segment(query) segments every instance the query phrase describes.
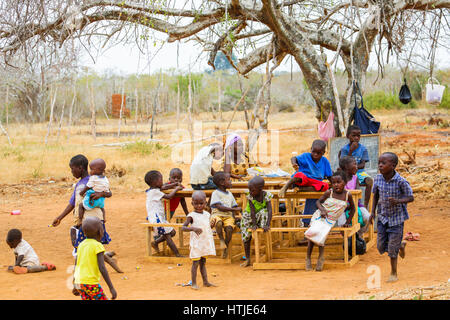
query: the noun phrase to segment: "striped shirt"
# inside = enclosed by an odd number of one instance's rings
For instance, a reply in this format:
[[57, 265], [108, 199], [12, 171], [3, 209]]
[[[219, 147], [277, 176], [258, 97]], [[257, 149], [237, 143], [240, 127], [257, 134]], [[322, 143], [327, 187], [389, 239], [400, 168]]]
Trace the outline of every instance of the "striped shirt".
[[377, 209], [379, 221], [384, 224], [388, 223], [389, 226], [399, 225], [409, 218], [406, 204], [404, 203], [393, 205], [389, 203], [389, 198], [399, 199], [408, 196], [412, 196], [413, 192], [411, 187], [406, 179], [402, 177], [396, 172], [390, 180], [386, 181], [382, 174], [378, 174], [375, 178], [372, 192], [374, 193], [378, 192], [379, 198]]

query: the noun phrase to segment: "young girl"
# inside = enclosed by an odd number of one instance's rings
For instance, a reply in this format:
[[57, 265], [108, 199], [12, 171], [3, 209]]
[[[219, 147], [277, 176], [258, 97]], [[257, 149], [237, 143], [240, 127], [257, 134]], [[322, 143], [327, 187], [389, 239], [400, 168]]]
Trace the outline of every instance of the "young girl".
[[[214, 241], [212, 231], [212, 223], [210, 223], [210, 214], [204, 210], [206, 206], [206, 194], [202, 191], [195, 191], [192, 196], [192, 204], [194, 208], [194, 212], [189, 213], [185, 222], [182, 228], [183, 231], [190, 231], [190, 257], [193, 262], [191, 270], [191, 287], [196, 290], [199, 289], [196, 280], [198, 266], [200, 268], [200, 272], [202, 276], [203, 283], [205, 287], [216, 286], [207, 280], [206, 264], [206, 256], [211, 255], [215, 256], [216, 254]], [[188, 225], [192, 225], [189, 228]]]
[[[171, 189], [177, 186], [179, 186], [184, 187], [181, 185], [183, 178], [183, 172], [178, 168], [172, 168], [169, 174], [169, 181], [162, 186], [160, 190], [166, 190]], [[169, 222], [171, 219], [180, 203], [186, 216], [189, 214], [185, 198], [181, 197], [173, 197], [170, 201], [169, 206], [170, 215]]]
[[242, 267], [246, 267], [251, 265], [250, 258], [250, 249], [252, 234], [249, 229], [255, 230], [259, 227], [264, 229], [266, 233], [270, 228], [272, 216], [272, 211], [271, 200], [274, 196], [269, 192], [263, 191], [264, 185], [264, 180], [261, 176], [256, 176], [248, 182], [249, 193], [247, 196], [248, 201], [246, 209], [242, 212], [241, 229], [242, 238], [244, 245], [246, 261], [241, 264]]
[[[358, 177], [356, 174], [358, 169], [356, 161], [354, 157], [350, 156], [345, 156], [339, 159], [339, 170], [343, 171], [347, 178], [346, 190], [356, 190], [360, 189], [360, 186]], [[368, 227], [368, 223], [370, 216], [370, 214], [367, 209], [363, 205], [361, 200], [359, 200], [357, 209], [358, 213], [358, 221], [361, 227], [358, 233], [361, 237], [364, 234]], [[337, 222], [337, 226], [342, 226], [345, 222], [349, 214], [348, 210], [346, 210], [345, 215], [341, 215]]]
[[344, 212], [349, 204], [350, 210], [349, 216], [343, 226], [345, 227], [349, 226], [355, 211], [355, 206], [352, 198], [350, 194], [345, 188], [347, 182], [346, 175], [341, 171], [337, 171], [330, 177], [331, 189], [327, 190], [316, 203], [318, 209], [313, 215], [311, 219], [311, 227], [305, 232], [305, 236], [308, 240], [308, 245], [305, 269], [308, 271], [312, 270], [311, 261], [311, 255], [315, 242], [319, 247], [319, 255], [316, 267], [316, 271], [322, 271], [324, 262], [324, 244], [329, 232], [339, 218]]
[[[163, 184], [163, 179], [162, 175], [159, 171], [153, 170], [146, 173], [145, 177], [145, 181], [150, 188], [146, 192], [146, 198], [147, 220], [151, 223], [168, 223], [166, 218], [163, 200], [164, 198], [169, 200], [173, 198], [178, 190], [182, 190], [183, 186], [176, 186], [168, 195], [160, 191]], [[154, 227], [154, 231], [156, 235], [155, 240], [151, 242], [152, 247], [154, 248], [156, 252], [159, 252], [158, 244], [164, 241], [166, 241], [169, 247], [177, 258], [181, 256], [172, 238], [176, 233], [172, 227]]]

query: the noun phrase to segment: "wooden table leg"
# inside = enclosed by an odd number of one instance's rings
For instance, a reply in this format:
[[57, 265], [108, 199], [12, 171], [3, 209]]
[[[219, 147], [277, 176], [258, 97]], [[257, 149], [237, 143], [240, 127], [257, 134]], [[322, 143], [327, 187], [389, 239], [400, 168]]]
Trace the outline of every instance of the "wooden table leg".
[[151, 243], [153, 239], [152, 235], [153, 231], [153, 227], [147, 227], [146, 237], [147, 241], [147, 254], [148, 256], [152, 256], [153, 254], [153, 250], [151, 244]]
[[344, 263], [348, 263], [349, 262], [348, 245], [348, 232], [346, 231], [344, 231]]
[[259, 256], [260, 251], [259, 240], [259, 236], [257, 235], [260, 233], [256, 230], [253, 232], [252, 233], [254, 238], [255, 244], [255, 262], [258, 263], [260, 262], [260, 254]]

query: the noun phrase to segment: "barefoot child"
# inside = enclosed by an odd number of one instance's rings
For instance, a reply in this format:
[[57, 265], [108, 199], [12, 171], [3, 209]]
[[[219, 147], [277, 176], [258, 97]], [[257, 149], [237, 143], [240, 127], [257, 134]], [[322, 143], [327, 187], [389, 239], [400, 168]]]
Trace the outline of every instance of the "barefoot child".
[[[163, 199], [167, 199], [169, 200], [173, 198], [178, 190], [182, 190], [183, 186], [176, 186], [168, 195], [160, 191], [163, 184], [163, 179], [162, 175], [159, 171], [153, 170], [148, 172], [147, 172], [144, 179], [146, 183], [150, 188], [146, 191], [146, 198], [147, 220], [151, 223], [168, 223], [166, 218]], [[151, 242], [152, 247], [158, 252], [159, 252], [158, 244], [164, 241], [166, 241], [169, 247], [177, 258], [181, 256], [175, 244], [172, 239], [176, 233], [172, 227], [154, 227], [154, 232], [157, 236], [154, 241]]]
[[[171, 189], [177, 186], [179, 186], [184, 187], [180, 184], [182, 183], [183, 175], [181, 169], [177, 168], [172, 168], [169, 174], [169, 182], [164, 184], [161, 188], [161, 190], [166, 190]], [[174, 198], [170, 199], [169, 205], [170, 209], [170, 216], [169, 221], [173, 216], [179, 204], [181, 204], [181, 205], [186, 216], [189, 214], [189, 211], [184, 197], [172, 197]]]
[[319, 255], [315, 271], [322, 271], [324, 262], [324, 244], [329, 232], [339, 218], [344, 212], [349, 204], [350, 212], [344, 227], [349, 226], [355, 211], [355, 206], [352, 198], [349, 192], [345, 188], [346, 182], [346, 177], [344, 173], [340, 171], [336, 171], [330, 179], [331, 183], [331, 189], [327, 190], [316, 203], [318, 209], [313, 215], [311, 219], [311, 227], [305, 232], [305, 236], [308, 240], [307, 254], [305, 267], [307, 271], [312, 270], [311, 261], [311, 255], [315, 242], [319, 247]]
[[397, 271], [397, 260], [398, 255], [404, 259], [406, 242], [402, 241], [403, 237], [404, 221], [409, 219], [407, 208], [407, 203], [414, 201], [412, 188], [406, 180], [398, 174], [395, 169], [398, 163], [398, 158], [395, 153], [385, 152], [379, 157], [378, 166], [380, 174], [377, 175], [374, 182], [373, 191], [374, 199], [369, 223], [371, 224], [376, 214], [376, 210], [378, 207], [377, 240], [377, 247], [380, 254], [387, 252], [390, 258], [391, 268], [391, 273], [388, 282], [394, 282], [398, 280]]
[[49, 263], [43, 263], [41, 264], [37, 255], [34, 250], [29, 243], [22, 238], [22, 232], [17, 229], [10, 229], [7, 235], [6, 241], [10, 248], [14, 250], [15, 258], [15, 262], [14, 266], [9, 266], [7, 270], [18, 274], [33, 273], [52, 270], [56, 269], [54, 265]]
[[366, 147], [359, 143], [361, 134], [361, 130], [357, 125], [352, 125], [348, 127], [346, 135], [350, 142], [340, 150], [338, 155], [338, 159], [345, 156], [351, 156], [355, 158], [357, 165], [357, 169], [358, 169], [356, 174], [360, 183], [358, 184], [366, 187], [364, 198], [364, 207], [368, 207], [369, 199], [370, 201], [371, 192], [373, 184], [373, 180], [364, 170], [366, 162], [369, 162], [369, 155]]
[[[226, 258], [228, 255], [228, 249], [232, 239], [232, 233], [235, 226], [235, 213], [241, 211], [241, 207], [239, 207], [232, 193], [227, 189], [232, 187], [230, 176], [230, 174], [221, 171], [215, 173], [213, 180], [217, 188], [211, 195], [210, 201], [212, 212], [211, 217], [212, 227], [215, 227], [218, 236], [220, 240], [220, 247], [223, 251], [222, 258]], [[223, 233], [225, 230], [225, 238]]]
[[251, 265], [250, 254], [250, 248], [252, 236], [250, 229], [254, 231], [258, 228], [263, 228], [266, 233], [270, 228], [272, 216], [272, 211], [271, 200], [274, 196], [269, 192], [263, 191], [264, 185], [264, 180], [261, 176], [256, 176], [248, 182], [249, 193], [247, 196], [248, 201], [246, 209], [242, 212], [241, 229], [242, 238], [244, 245], [246, 261], [241, 264], [241, 266], [246, 267]]
[[191, 270], [191, 286], [194, 290], [199, 288], [196, 281], [197, 270], [200, 266], [200, 272], [202, 276], [204, 287], [215, 286], [208, 281], [206, 269], [206, 256], [210, 255], [215, 256], [216, 254], [214, 241], [212, 231], [212, 226], [210, 220], [210, 216], [209, 212], [205, 211], [206, 203], [206, 194], [202, 191], [195, 191], [192, 195], [192, 204], [194, 208], [194, 211], [188, 214], [187, 218], [183, 225], [182, 230], [185, 231], [190, 231], [190, 258], [193, 262]]
[[[78, 248], [77, 256], [75, 261], [74, 280], [74, 286], [76, 290], [81, 296], [82, 300], [106, 300], [108, 299], [104, 293], [102, 288], [99, 283], [100, 281], [100, 276], [102, 276], [109, 288], [113, 300], [117, 298], [117, 294], [110, 279], [109, 275], [104, 263], [104, 254], [105, 250], [103, 246], [100, 242], [103, 236], [104, 229], [101, 221], [98, 217], [89, 216], [84, 219], [82, 225], [82, 229], [87, 238], [81, 242]], [[78, 295], [74, 289], [73, 293]]]

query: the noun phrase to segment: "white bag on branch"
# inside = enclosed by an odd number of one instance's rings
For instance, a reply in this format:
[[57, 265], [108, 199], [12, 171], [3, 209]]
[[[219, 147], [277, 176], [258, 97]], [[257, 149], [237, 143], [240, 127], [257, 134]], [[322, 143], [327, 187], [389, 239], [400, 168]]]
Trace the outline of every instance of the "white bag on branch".
[[[427, 83], [426, 86], [426, 99], [427, 103], [437, 105], [439, 105], [441, 102], [445, 88], [445, 86], [439, 84], [439, 82], [434, 78], [429, 78]], [[434, 84], [433, 81], [437, 82], [437, 84]]]

